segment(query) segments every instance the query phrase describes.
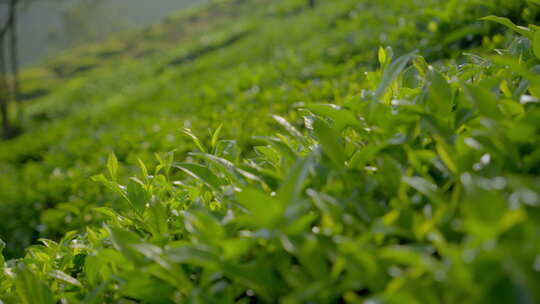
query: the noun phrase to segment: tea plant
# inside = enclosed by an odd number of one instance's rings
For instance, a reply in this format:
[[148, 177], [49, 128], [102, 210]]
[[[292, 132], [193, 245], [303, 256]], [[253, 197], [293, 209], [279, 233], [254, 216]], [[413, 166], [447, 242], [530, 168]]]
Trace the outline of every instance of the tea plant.
[[504, 18], [486, 17], [508, 26], [520, 34], [508, 48], [486, 56], [469, 54], [469, 62], [431, 66], [416, 52], [394, 58], [391, 48], [378, 49], [379, 69], [367, 74], [364, 91], [339, 105], [327, 103], [295, 103], [297, 119], [290, 121], [276, 114], [272, 118], [280, 129], [269, 136], [253, 136], [251, 149], [243, 149], [237, 140], [220, 139], [227, 126], [220, 126], [207, 137], [198, 137], [190, 128], [183, 131], [195, 148], [183, 158], [174, 152], [156, 155], [157, 165], [151, 167], [139, 159], [139, 174], [126, 180], [118, 176], [121, 165], [113, 153], [107, 160], [107, 173], [92, 177], [126, 202], [127, 210], [98, 207], [93, 210], [107, 218], [101, 226], [87, 226], [83, 233], [67, 233], [59, 242], [43, 239], [42, 244], [29, 247], [25, 258], [1, 262], [0, 298], [6, 303], [115, 303], [248, 303], [252, 302], [313, 303], [452, 303], [461, 302], [534, 303], [540, 301], [540, 243], [537, 235], [540, 228], [539, 132], [540, 128], [540, 79], [535, 71], [540, 33], [536, 27], [517, 27]]
[[5, 255], [10, 258], [22, 256], [26, 247], [44, 237], [58, 240], [65, 232], [100, 223], [105, 217], [92, 211], [95, 206], [122, 207], [120, 199], [88, 181], [89, 177], [100, 172], [112, 150], [124, 164], [119, 176], [126, 178], [135, 172], [138, 157], [150, 165], [154, 153], [176, 149], [180, 158], [196, 146], [183, 139], [177, 130], [189, 126], [204, 139], [208, 137], [205, 130], [224, 124], [223, 135], [236, 140], [242, 151], [250, 151], [252, 134], [270, 134], [269, 112], [295, 120], [299, 115], [289, 109], [296, 102], [331, 102], [342, 105], [368, 86], [364, 74], [376, 68], [377, 46], [390, 44], [396, 54], [404, 54], [416, 49], [429, 61], [437, 64], [452, 59], [462, 63], [464, 52], [482, 55], [504, 47], [513, 38], [495, 23], [479, 21], [481, 17], [492, 14], [509, 17], [520, 24], [535, 23], [538, 15], [538, 6], [526, 0], [452, 1], [385, 0], [381, 1], [352, 0], [318, 1], [314, 9], [308, 9], [305, 0], [256, 0], [240, 1], [226, 0], [170, 17], [161, 24], [132, 33], [122, 34], [106, 43], [74, 50], [21, 73], [23, 95], [35, 98], [25, 102], [25, 133], [18, 138], [0, 143], [0, 236], [6, 243]]

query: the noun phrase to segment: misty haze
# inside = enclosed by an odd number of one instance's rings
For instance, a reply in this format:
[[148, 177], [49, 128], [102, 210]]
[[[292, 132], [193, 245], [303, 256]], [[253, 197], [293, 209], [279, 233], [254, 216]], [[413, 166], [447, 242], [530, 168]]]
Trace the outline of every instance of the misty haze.
[[[87, 42], [97, 42], [116, 32], [133, 30], [138, 27], [160, 21], [161, 19], [182, 9], [207, 2], [207, 0], [78, 0], [39, 0], [35, 1], [23, 2], [19, 9], [18, 29], [19, 37], [19, 53], [21, 64], [26, 65], [35, 63], [47, 56], [50, 56], [61, 50]], [[5, 5], [0, 5], [0, 18], [5, 18], [7, 9]], [[77, 26], [65, 21], [72, 20], [77, 17]]]

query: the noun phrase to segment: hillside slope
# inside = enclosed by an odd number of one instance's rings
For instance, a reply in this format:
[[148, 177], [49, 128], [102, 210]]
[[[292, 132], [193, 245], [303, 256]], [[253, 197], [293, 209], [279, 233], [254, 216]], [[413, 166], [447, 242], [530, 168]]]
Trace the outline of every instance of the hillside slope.
[[[154, 153], [179, 149], [179, 155], [192, 148], [180, 131], [184, 126], [200, 131], [225, 123], [227, 135], [239, 140], [242, 146], [249, 144], [251, 136], [267, 131], [268, 113], [285, 113], [292, 104], [298, 102], [331, 102], [356, 96], [362, 89], [363, 72], [373, 69], [378, 45], [391, 45], [398, 54], [421, 47], [428, 60], [459, 55], [462, 47], [480, 45], [482, 35], [494, 27], [475, 19], [490, 12], [510, 15], [521, 6], [516, 4], [478, 6], [472, 1], [470, 7], [452, 8], [451, 4], [435, 1], [418, 4], [414, 1], [375, 3], [360, 1], [323, 2], [314, 10], [306, 10], [305, 1], [222, 1], [165, 21], [162, 25], [99, 45], [79, 50], [53, 60], [46, 66], [27, 71], [24, 82], [31, 97], [32, 93], [46, 93], [45, 97], [27, 103], [28, 131], [16, 140], [2, 143], [0, 151], [0, 169], [4, 177], [0, 182], [0, 204], [5, 206], [5, 219], [0, 226], [0, 237], [8, 241], [8, 250], [24, 248], [39, 236], [55, 236], [71, 228], [75, 229], [93, 221], [95, 216], [89, 210], [96, 204], [115, 204], [115, 198], [104, 194], [100, 186], [89, 182], [88, 178], [102, 170], [107, 155], [113, 150], [122, 161], [135, 165], [135, 156], [149, 161]], [[429, 31], [430, 22], [438, 22], [439, 30]], [[390, 13], [384, 5], [393, 5]]]
[[[376, 1], [362, 0], [318, 1], [315, 9], [308, 8], [305, 0], [225, 0], [166, 20], [163, 24], [53, 59], [47, 65], [25, 72], [26, 92], [41, 96], [27, 100], [27, 131], [20, 137], [0, 144], [0, 238], [6, 242], [5, 257], [26, 257], [6, 264], [0, 291], [8, 303], [39, 296], [47, 304], [63, 298], [74, 302], [154, 302], [247, 303], [251, 302], [320, 303], [340, 302], [359, 303], [366, 299], [401, 303], [478, 301], [533, 302], [538, 299], [537, 215], [538, 135], [537, 117], [538, 78], [531, 70], [539, 61], [530, 49], [535, 27], [522, 31], [519, 39], [497, 23], [478, 20], [487, 15], [505, 16], [519, 24], [536, 23], [538, 7], [525, 1]], [[44, 246], [30, 246], [45, 236]]]
[[[423, 34], [415, 31], [417, 21], [432, 19], [412, 1], [399, 5], [391, 15], [386, 12], [383, 4], [353, 1], [321, 4], [316, 10], [306, 10], [304, 1], [255, 1], [227, 1], [171, 19], [160, 26], [100, 45], [72, 52], [53, 60], [45, 67], [27, 71], [25, 83], [29, 92], [47, 92], [44, 97], [30, 102], [27, 108], [28, 130], [24, 135], [10, 142], [2, 143], [0, 168], [4, 177], [0, 183], [0, 203], [5, 206], [5, 219], [0, 226], [0, 237], [8, 242], [8, 251], [24, 248], [39, 236], [54, 236], [94, 221], [96, 215], [90, 211], [96, 204], [116, 205], [119, 200], [104, 193], [100, 185], [90, 182], [89, 177], [102, 171], [107, 155], [114, 150], [120, 160], [135, 166], [137, 157], [147, 161], [153, 159], [153, 153], [180, 149], [179, 156], [193, 148], [180, 131], [186, 126], [200, 131], [225, 123], [227, 134], [239, 140], [243, 146], [249, 143], [250, 137], [267, 129], [268, 113], [284, 113], [293, 103], [301, 101], [333, 101], [359, 92], [363, 71], [372, 68], [376, 50], [383, 40], [392, 41], [396, 50], [411, 50]], [[393, 16], [412, 11], [409, 20], [398, 20]], [[359, 14], [366, 9], [370, 14]]]

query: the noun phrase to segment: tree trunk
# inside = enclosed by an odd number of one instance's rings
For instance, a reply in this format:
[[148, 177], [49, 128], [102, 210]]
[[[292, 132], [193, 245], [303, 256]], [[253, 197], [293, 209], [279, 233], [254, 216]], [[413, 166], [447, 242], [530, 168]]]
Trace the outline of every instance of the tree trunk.
[[0, 35], [0, 115], [2, 119], [2, 129], [4, 137], [9, 137], [11, 132], [11, 126], [9, 120], [8, 106], [9, 98], [8, 87], [7, 83], [6, 74], [5, 56], [4, 52], [5, 48], [4, 39], [3, 35]]
[[309, 6], [310, 8], [314, 8], [316, 4], [316, 0], [308, 0], [309, 4]]
[[13, 99], [17, 104], [17, 118], [19, 123], [22, 123], [23, 115], [22, 101], [20, 97], [20, 91], [18, 70], [19, 70], [18, 64], [17, 39], [17, 8], [18, 0], [11, 0], [10, 5], [9, 27], [10, 31], [10, 55], [12, 78], [12, 95]]
[[[6, 138], [10, 138], [14, 133], [9, 117], [9, 102], [12, 97], [10, 93], [10, 87], [7, 80], [8, 70], [6, 62], [7, 49], [5, 35], [10, 34], [11, 38], [11, 42], [16, 41], [15, 32], [9, 32], [13, 29], [13, 25], [16, 17], [15, 11], [18, 0], [10, 0], [9, 4], [8, 19], [5, 24], [0, 24], [0, 114], [2, 121], [3, 136]], [[11, 50], [12, 52], [17, 50], [12, 45]], [[11, 59], [16, 59], [12, 53]], [[18, 67], [16, 67], [17, 71]], [[17, 87], [18, 89], [18, 82]]]

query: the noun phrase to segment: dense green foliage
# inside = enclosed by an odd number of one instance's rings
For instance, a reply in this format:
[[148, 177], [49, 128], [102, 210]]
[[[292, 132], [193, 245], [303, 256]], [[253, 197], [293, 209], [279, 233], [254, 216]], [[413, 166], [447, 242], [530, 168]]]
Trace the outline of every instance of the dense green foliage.
[[[305, 303], [491, 303], [535, 303], [540, 301], [540, 177], [540, 79], [537, 66], [540, 56], [540, 32], [536, 26], [518, 27], [502, 17], [478, 18], [490, 15], [506, 16], [518, 23], [535, 23], [537, 5], [523, 1], [381, 1], [319, 1], [315, 9], [306, 9], [306, 1], [251, 1], [225, 1], [216, 8], [196, 12], [207, 17], [212, 35], [198, 41], [186, 41], [149, 60], [124, 59], [122, 67], [105, 65], [83, 76], [75, 76], [69, 84], [31, 106], [36, 118], [30, 124], [36, 129], [9, 143], [0, 154], [0, 169], [14, 178], [0, 183], [3, 212], [0, 234], [9, 247], [10, 257], [40, 234], [57, 240], [40, 239], [42, 244], [28, 247], [23, 258], [0, 262], [0, 299], [7, 303], [138, 303], [239, 303], [262, 302]], [[39, 112], [56, 117], [49, 122], [38, 121]]]

